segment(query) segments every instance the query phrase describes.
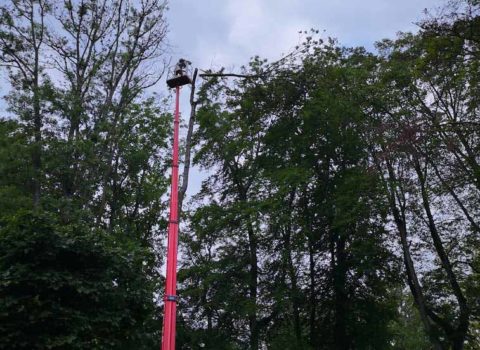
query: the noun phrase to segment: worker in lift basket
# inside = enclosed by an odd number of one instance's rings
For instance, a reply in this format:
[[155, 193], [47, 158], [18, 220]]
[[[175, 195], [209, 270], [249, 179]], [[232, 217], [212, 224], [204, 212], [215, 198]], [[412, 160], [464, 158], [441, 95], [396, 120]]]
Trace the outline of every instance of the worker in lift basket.
[[184, 73], [184, 71], [188, 64], [190, 64], [190, 62], [182, 58], [182, 60], [181, 58], [177, 64], [176, 63], [175, 70], [175, 75], [178, 76], [182, 76]]

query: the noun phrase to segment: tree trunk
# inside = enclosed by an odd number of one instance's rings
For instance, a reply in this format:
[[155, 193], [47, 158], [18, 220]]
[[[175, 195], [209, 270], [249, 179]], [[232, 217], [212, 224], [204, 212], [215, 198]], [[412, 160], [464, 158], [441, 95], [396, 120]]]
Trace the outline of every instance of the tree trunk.
[[[301, 333], [300, 314], [299, 310], [300, 308], [299, 304], [300, 292], [298, 288], [297, 277], [295, 269], [293, 262], [292, 254], [291, 239], [292, 227], [290, 218], [288, 218], [288, 222], [286, 226], [284, 238], [284, 253], [287, 261], [287, 269], [291, 284], [290, 292], [290, 296], [292, 303], [293, 315], [294, 327], [294, 331], [296, 339], [297, 347], [300, 348], [301, 346]], [[288, 211], [287, 215], [289, 215], [293, 209], [292, 205], [295, 197], [295, 189], [290, 194], [288, 204]]]
[[421, 285], [420, 284], [410, 252], [407, 236], [406, 222], [404, 208], [399, 209], [396, 203], [396, 187], [398, 184], [393, 167], [387, 159], [386, 164], [389, 177], [388, 180], [383, 179], [388, 193], [388, 199], [391, 212], [394, 218], [395, 223], [400, 236], [400, 240], [402, 248], [405, 267], [407, 275], [407, 281], [416, 305], [419, 312], [422, 323], [434, 349], [437, 350], [442, 350], [444, 349], [438, 337], [433, 330], [432, 324], [429, 315], [430, 311], [427, 306]]
[[32, 151], [32, 160], [34, 177], [33, 178], [33, 204], [35, 208], [39, 207], [41, 195], [41, 173], [42, 163], [41, 159], [42, 141], [41, 131], [42, 125], [42, 120], [40, 106], [38, 72], [38, 51], [35, 55], [34, 83], [33, 88], [33, 106], [34, 128], [34, 143]]
[[[249, 267], [248, 290], [249, 294], [248, 297], [250, 304], [248, 311], [248, 319], [250, 335], [249, 340], [250, 350], [259, 350], [259, 325], [257, 315], [258, 280], [258, 260], [257, 255], [258, 243], [250, 215], [246, 214], [245, 221], [247, 225], [248, 241], [248, 255]], [[232, 173], [238, 192], [239, 201], [245, 204], [247, 203], [247, 190], [241, 181], [238, 180], [234, 171]]]
[[428, 220], [428, 226], [436, 252], [441, 262], [442, 267], [446, 272], [448, 280], [459, 306], [459, 313], [458, 324], [453, 334], [447, 334], [451, 341], [454, 349], [463, 349], [463, 344], [468, 332], [469, 318], [470, 314], [466, 299], [457, 280], [453, 267], [443, 245], [441, 238], [435, 223], [431, 209], [430, 202], [426, 187], [426, 178], [422, 171], [420, 164], [416, 157], [414, 160], [414, 167], [418, 177], [421, 190], [422, 203]]
[[189, 173], [191, 161], [191, 153], [192, 143], [193, 129], [195, 124], [196, 114], [197, 101], [195, 101], [195, 86], [198, 70], [196, 67], [192, 78], [190, 100], [190, 104], [191, 108], [188, 128], [185, 145], [185, 150], [184, 165], [182, 179], [182, 183], [179, 191], [178, 210], [178, 215], [180, 220], [182, 210], [182, 206], [186, 193], [188, 187]]
[[[33, 204], [35, 208], [38, 208], [40, 204], [41, 192], [41, 181], [42, 173], [41, 175], [42, 161], [42, 136], [41, 132], [42, 124], [42, 119], [40, 103], [40, 84], [39, 80], [40, 76], [40, 48], [43, 38], [42, 36], [38, 38], [35, 31], [34, 14], [33, 15], [34, 7], [32, 3], [31, 5], [32, 9], [30, 25], [31, 25], [32, 41], [34, 52], [34, 65], [32, 74], [33, 82], [32, 90], [33, 94], [34, 142], [32, 153], [32, 160], [34, 177], [33, 180]], [[42, 23], [43, 21], [43, 11], [42, 13]]]
[[309, 305], [310, 303], [309, 326], [309, 342], [313, 349], [317, 344], [316, 319], [316, 298], [315, 287], [316, 283], [315, 272], [315, 258], [314, 256], [315, 252], [313, 244], [311, 237], [308, 238], [309, 260], [309, 290], [310, 298]]
[[247, 228], [248, 232], [249, 248], [249, 258], [250, 262], [249, 275], [249, 294], [251, 305], [248, 317], [249, 321], [250, 335], [250, 350], [259, 350], [259, 333], [257, 315], [258, 272], [257, 249], [257, 239], [253, 227], [252, 223], [248, 220]]
[[339, 350], [346, 350], [350, 349], [350, 343], [347, 331], [347, 326], [346, 322], [347, 316], [347, 304], [348, 300], [346, 292], [346, 265], [345, 238], [341, 235], [332, 235], [332, 239], [331, 254], [333, 271], [334, 305], [335, 312], [334, 335], [334, 349]]

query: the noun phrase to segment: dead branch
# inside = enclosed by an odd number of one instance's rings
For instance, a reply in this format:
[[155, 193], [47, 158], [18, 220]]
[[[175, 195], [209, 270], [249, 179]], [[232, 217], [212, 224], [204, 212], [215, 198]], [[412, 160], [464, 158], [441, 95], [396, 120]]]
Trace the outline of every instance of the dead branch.
[[228, 77], [247, 78], [259, 78], [264, 76], [262, 75], [247, 75], [232, 73], [203, 73], [198, 75], [201, 77]]
[[184, 167], [183, 169], [182, 182], [179, 193], [178, 209], [179, 217], [181, 216], [183, 202], [188, 186], [189, 173], [191, 160], [191, 156], [192, 140], [194, 124], [195, 124], [196, 114], [197, 101], [195, 101], [195, 85], [198, 69], [196, 68], [193, 74], [191, 86], [190, 101], [191, 109], [185, 147]]

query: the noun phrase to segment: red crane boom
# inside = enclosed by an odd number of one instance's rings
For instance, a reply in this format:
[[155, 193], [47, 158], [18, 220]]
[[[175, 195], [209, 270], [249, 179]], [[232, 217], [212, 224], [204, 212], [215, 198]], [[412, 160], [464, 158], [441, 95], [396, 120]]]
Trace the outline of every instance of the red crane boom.
[[180, 86], [176, 86], [176, 98], [174, 120], [173, 155], [170, 204], [170, 213], [168, 231], [166, 281], [165, 298], [164, 296], [165, 308], [163, 324], [162, 350], [175, 350], [176, 320], [176, 305], [177, 301], [176, 290], [176, 284], [178, 237], [178, 184], [179, 154], [179, 108]]
[[175, 350], [176, 320], [176, 315], [177, 297], [176, 293], [177, 271], [178, 233], [179, 222], [178, 211], [178, 191], [179, 157], [179, 109], [180, 87], [192, 82], [184, 70], [190, 62], [180, 58], [174, 72], [175, 76], [167, 81], [167, 85], [171, 88], [175, 88], [176, 92], [174, 122], [173, 151], [172, 173], [171, 184], [170, 209], [168, 232], [167, 255], [166, 278], [166, 285], [164, 301], [164, 314], [162, 336], [162, 350]]

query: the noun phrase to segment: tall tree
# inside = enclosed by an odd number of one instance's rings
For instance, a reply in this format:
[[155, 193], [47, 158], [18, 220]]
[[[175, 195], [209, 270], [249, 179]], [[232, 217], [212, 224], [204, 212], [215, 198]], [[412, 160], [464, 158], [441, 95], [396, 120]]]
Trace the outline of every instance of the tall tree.
[[[57, 2], [20, 0], [2, 3], [0, 26], [0, 60], [7, 71], [11, 88], [7, 98], [10, 115], [1, 122], [1, 213], [0, 217], [2, 281], [1, 286], [2, 348], [150, 348], [159, 346], [158, 267], [162, 264], [161, 233], [166, 224], [160, 217], [165, 207], [162, 198], [167, 188], [167, 156], [170, 115], [163, 108], [164, 101], [147, 94], [147, 89], [155, 84], [163, 74], [166, 33], [165, 2], [156, 0], [134, 2], [85, 0]], [[31, 160], [26, 161], [25, 150], [31, 153]], [[62, 318], [54, 319], [55, 309]], [[26, 200], [26, 193], [33, 199]]]
[[31, 179], [32, 197], [34, 206], [38, 207], [40, 203], [42, 180], [42, 131], [45, 115], [45, 88], [48, 88], [49, 80], [45, 73], [46, 37], [46, 29], [45, 20], [51, 8], [49, 2], [44, 0], [38, 1], [31, 0], [27, 1], [13, 1], [9, 4], [0, 7], [1, 18], [0, 23], [0, 63], [7, 69], [12, 87], [14, 91], [10, 96], [11, 109], [25, 122], [26, 132], [34, 138], [30, 148], [32, 167], [33, 171]]
[[[233, 348], [236, 342], [253, 349], [264, 344], [270, 348], [316, 348], [387, 347], [389, 336], [388, 322], [395, 314], [391, 299], [377, 300], [375, 290], [383, 290], [386, 283], [395, 283], [395, 259], [386, 247], [385, 214], [382, 210], [382, 193], [377, 185], [375, 173], [370, 174], [367, 149], [362, 140], [362, 121], [365, 117], [355, 95], [343, 92], [344, 85], [367, 78], [369, 73], [355, 67], [359, 61], [369, 62], [369, 57], [361, 52], [341, 50], [332, 43], [324, 45], [309, 37], [303, 48], [304, 55], [293, 55], [274, 68], [257, 57], [240, 76], [247, 78], [231, 84], [224, 81], [209, 87], [208, 98], [199, 110], [197, 140], [200, 148], [195, 156], [202, 166], [217, 169], [210, 179], [204, 183], [201, 204], [190, 219], [195, 237], [188, 237], [182, 274], [185, 294], [189, 300], [187, 318], [196, 321], [186, 325], [200, 337], [210, 335], [215, 328], [222, 334], [239, 335], [226, 343]], [[248, 339], [241, 339], [247, 329]], [[362, 322], [368, 323], [370, 328], [363, 327]]]
[[[379, 126], [381, 138], [377, 160], [381, 159], [389, 189], [391, 209], [401, 238], [409, 284], [426, 330], [436, 347], [462, 349], [468, 336], [469, 322], [471, 315], [470, 301], [466, 298], [463, 282], [471, 272], [466, 268], [473, 257], [470, 253], [470, 237], [478, 231], [476, 204], [478, 200], [478, 190], [476, 177], [478, 128], [474, 127], [478, 105], [475, 98], [477, 88], [475, 59], [471, 54], [476, 42], [467, 41], [448, 32], [433, 31], [438, 22], [423, 23], [426, 29], [416, 35], [404, 34], [395, 42], [386, 41], [380, 46], [386, 59], [380, 84], [387, 84], [387, 90], [393, 93], [384, 92], [377, 110], [382, 119]], [[436, 257], [434, 263], [438, 266], [432, 269], [421, 279], [416, 271], [409, 241], [415, 239], [425, 242], [424, 248]], [[450, 300], [440, 297], [450, 295]], [[427, 264], [422, 259], [418, 264]], [[417, 246], [416, 251], [424, 250]]]

